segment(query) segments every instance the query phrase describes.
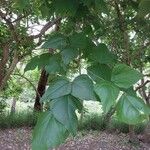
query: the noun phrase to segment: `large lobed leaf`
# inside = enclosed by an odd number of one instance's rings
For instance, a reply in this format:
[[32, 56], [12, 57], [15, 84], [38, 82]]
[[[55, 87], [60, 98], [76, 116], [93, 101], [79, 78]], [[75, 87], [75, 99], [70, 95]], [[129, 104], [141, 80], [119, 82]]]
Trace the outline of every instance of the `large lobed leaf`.
[[75, 58], [78, 56], [79, 52], [77, 49], [71, 48], [66, 48], [64, 49], [63, 49], [61, 53], [63, 62], [67, 65], [68, 64]]
[[100, 44], [94, 48], [93, 48], [91, 56], [91, 60], [92, 58], [93, 60], [102, 64], [111, 64], [115, 62], [115, 58], [113, 54], [110, 52], [105, 44], [102, 43]]
[[49, 101], [53, 99], [58, 98], [62, 96], [67, 95], [71, 93], [71, 84], [68, 80], [60, 78], [58, 79], [57, 79], [52, 82], [51, 83], [48, 88], [44, 95], [42, 96], [41, 101], [42, 102]]
[[56, 147], [62, 143], [67, 137], [69, 135], [68, 132], [64, 126], [59, 122], [55, 119], [52, 113], [48, 111], [49, 112], [46, 112], [42, 113], [38, 120], [38, 121], [33, 132], [32, 149], [33, 150], [49, 150], [47, 149], [52, 148]]
[[33, 57], [26, 66], [24, 70], [24, 72], [31, 70], [34, 70], [37, 66], [38, 68], [39, 69], [40, 69], [45, 66], [49, 63], [49, 58], [50, 60], [51, 56], [49, 53], [44, 53], [44, 54], [37, 56]]
[[105, 64], [101, 64], [97, 63], [97, 64], [92, 65], [89, 67], [87, 69], [88, 74], [94, 81], [99, 82], [102, 80], [106, 80], [110, 81], [111, 79], [111, 70], [109, 66]]
[[63, 35], [59, 34], [54, 34], [52, 35], [48, 38], [48, 39], [42, 46], [42, 48], [49, 49], [49, 48], [56, 49], [60, 49], [64, 48], [67, 44], [67, 40], [66, 39]]
[[74, 79], [72, 83], [70, 82], [66, 79], [62, 78], [58, 78], [52, 82], [51, 83], [48, 88], [47, 90], [41, 99], [41, 102], [49, 101], [56, 98], [70, 94], [75, 97], [82, 100], [94, 100], [96, 99], [95, 96], [93, 84], [92, 80], [86, 75], [80, 75]]
[[118, 86], [122, 88], [128, 88], [132, 86], [134, 84], [139, 80], [142, 78], [142, 74], [135, 70], [124, 64], [117, 64], [113, 69], [111, 79], [112, 83], [113, 82]]
[[67, 96], [60, 97], [56, 99], [53, 100], [51, 104], [51, 108], [52, 112], [53, 113], [55, 118], [60, 122], [74, 135], [76, 134], [77, 130], [77, 126], [78, 122], [77, 117], [75, 112], [76, 108], [77, 110], [76, 103], [79, 103], [74, 101], [78, 101], [77, 99], [70, 95], [65, 95]]
[[146, 116], [150, 114], [150, 110], [149, 106], [145, 104], [143, 100], [135, 96], [131, 96], [127, 94], [123, 94], [120, 99], [117, 107], [117, 115], [119, 120], [128, 124], [136, 124], [142, 122], [146, 117]]
[[63, 16], [63, 15], [66, 16], [71, 16], [75, 15], [76, 12], [78, 8], [79, 2], [76, 0], [67, 0], [63, 1], [61, 0], [54, 0], [53, 2], [52, 0], [53, 7], [54, 7], [57, 14]]
[[88, 40], [85, 34], [81, 32], [82, 33], [75, 33], [69, 37], [70, 46], [74, 48], [86, 49], [84, 48], [86, 48], [88, 44]]
[[65, 72], [64, 68], [62, 66], [63, 64], [61, 60], [61, 56], [58, 54], [56, 54], [52, 56], [49, 60], [46, 66], [45, 67], [46, 72], [50, 74], [62, 73]]
[[104, 81], [100, 83], [95, 85], [95, 91], [97, 95], [98, 95], [101, 100], [103, 109], [106, 114], [115, 103], [116, 105], [116, 101], [119, 93], [119, 89], [112, 83], [107, 81]]
[[76, 77], [73, 82], [72, 85], [72, 90], [71, 94], [75, 97], [76, 97], [82, 100], [94, 100], [96, 99], [94, 93], [94, 89], [92, 80], [86, 75], [81, 75], [77, 77]]

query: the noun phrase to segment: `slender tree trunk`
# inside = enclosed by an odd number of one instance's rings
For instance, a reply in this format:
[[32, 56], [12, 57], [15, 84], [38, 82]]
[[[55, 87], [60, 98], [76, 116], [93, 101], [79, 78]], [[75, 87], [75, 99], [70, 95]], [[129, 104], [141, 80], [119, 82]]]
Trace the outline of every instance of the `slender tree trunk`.
[[[10, 76], [14, 70], [19, 60], [18, 61], [17, 50], [14, 55], [14, 57], [12, 62], [9, 68], [2, 79], [2, 81], [0, 81], [0, 91], [3, 90], [3, 89], [5, 86], [7, 82], [10, 77]], [[3, 69], [3, 71], [4, 71], [4, 70]]]
[[150, 143], [150, 119], [144, 131], [143, 135], [139, 137], [139, 140], [145, 143]]
[[9, 54], [9, 46], [5, 45], [6, 46], [2, 47], [3, 51], [2, 58], [0, 62], [0, 87], [1, 87], [3, 79], [4, 79], [5, 75], [5, 70], [6, 64], [8, 60]]
[[48, 75], [44, 69], [41, 71], [41, 73], [40, 78], [38, 84], [36, 96], [34, 106], [34, 110], [37, 111], [42, 111], [42, 104], [40, 102], [40, 97], [42, 97], [42, 96], [45, 92], [47, 82], [48, 78]]
[[139, 141], [136, 134], [135, 133], [134, 129], [134, 125], [129, 125], [129, 142], [137, 144]]
[[14, 96], [11, 107], [11, 112], [10, 113], [11, 115], [15, 114], [16, 106], [16, 100]]
[[[41, 98], [44, 93], [45, 93], [46, 85], [48, 80], [48, 76], [49, 76], [44, 69], [43, 69], [41, 73], [41, 74], [38, 84], [36, 95], [34, 107], [35, 112], [36, 111], [42, 111], [42, 104], [40, 102], [40, 96]], [[59, 29], [59, 27], [61, 20], [60, 18], [59, 20], [57, 20], [55, 28], [55, 31], [58, 31]], [[55, 49], [49, 48], [49, 53], [53, 54], [54, 50]]]

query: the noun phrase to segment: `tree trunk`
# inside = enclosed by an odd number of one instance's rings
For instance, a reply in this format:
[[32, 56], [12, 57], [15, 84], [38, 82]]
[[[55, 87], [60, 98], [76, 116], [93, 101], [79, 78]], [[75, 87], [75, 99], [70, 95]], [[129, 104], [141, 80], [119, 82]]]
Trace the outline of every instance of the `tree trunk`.
[[139, 141], [137, 135], [135, 134], [134, 127], [133, 125], [129, 125], [129, 142], [134, 143], [132, 144], [137, 144]]
[[2, 82], [5, 76], [5, 70], [6, 64], [8, 60], [9, 54], [9, 46], [8, 45], [4, 45], [6, 46], [2, 47], [3, 51], [2, 58], [0, 62], [0, 87], [2, 84]]
[[145, 143], [150, 143], [150, 119], [144, 131], [144, 133], [140, 138], [139, 136], [139, 140]]
[[47, 82], [48, 78], [48, 75], [44, 69], [41, 71], [41, 74], [38, 84], [36, 96], [34, 106], [34, 110], [37, 111], [42, 111], [42, 104], [40, 102], [40, 97], [42, 97], [42, 96], [45, 92]]
[[13, 99], [11, 107], [11, 111], [10, 113], [11, 115], [15, 114], [16, 106], [16, 99], [14, 97]]
[[4, 77], [3, 77], [1, 82], [0, 80], [0, 91], [3, 90], [3, 89], [5, 86], [7, 82], [10, 77], [10, 76], [14, 70], [19, 60], [18, 61], [17, 50], [14, 55], [13, 60], [9, 68], [8, 70], [7, 68], [7, 72], [6, 72]]

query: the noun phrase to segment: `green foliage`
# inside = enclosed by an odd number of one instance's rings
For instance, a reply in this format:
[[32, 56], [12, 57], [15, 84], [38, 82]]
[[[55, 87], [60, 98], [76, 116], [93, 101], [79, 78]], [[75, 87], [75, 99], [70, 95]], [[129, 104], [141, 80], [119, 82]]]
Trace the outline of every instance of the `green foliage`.
[[75, 100], [76, 101], [78, 101], [77, 99], [70, 95], [65, 96], [61, 97], [60, 97], [56, 99], [53, 100], [51, 104], [51, 106], [52, 112], [54, 116], [57, 120], [64, 125], [66, 129], [67, 129], [74, 135], [76, 134], [77, 130], [77, 123], [78, 125], [77, 117], [75, 111], [77, 109]]
[[150, 1], [148, 0], [141, 0], [140, 4], [139, 5], [139, 14], [137, 15], [142, 16], [144, 16], [150, 13], [150, 8], [149, 10], [150, 6]]
[[82, 33], [75, 33], [69, 37], [70, 46], [74, 48], [78, 48], [82, 49], [86, 48], [88, 43], [88, 39], [87, 39], [85, 34], [81, 32]]
[[137, 71], [133, 69], [132, 69], [128, 66], [124, 64], [118, 64], [113, 68], [111, 80], [113, 82], [118, 86], [122, 88], [128, 88], [134, 84], [139, 80], [142, 78], [142, 74], [141, 74]]
[[104, 79], [105, 80], [106, 80], [110, 81], [111, 79], [111, 69], [108, 65], [104, 64], [102, 64], [96, 63], [98, 64], [91, 65], [91, 66], [87, 68], [87, 71], [89, 75], [94, 81], [99, 82]]
[[59, 54], [55, 54], [57, 55], [54, 55], [50, 58], [48, 63], [45, 67], [45, 70], [48, 72], [46, 73], [53, 74], [60, 73], [61, 74], [65, 73], [65, 67], [62, 62], [62, 60]]
[[47, 41], [42, 45], [42, 48], [48, 49], [49, 48], [56, 49], [60, 49], [64, 48], [67, 44], [67, 40], [63, 35], [59, 34], [53, 34], [53, 35], [49, 37]]
[[43, 112], [40, 116], [34, 131], [33, 134], [32, 149], [35, 150], [46, 150], [50, 148], [53, 148], [57, 146], [63, 142], [66, 138], [68, 135], [68, 133], [66, 129], [61, 123], [56, 120], [51, 112]]
[[24, 111], [26, 112], [22, 111], [24, 112], [17, 112], [13, 114], [13, 115], [8, 112], [9, 113], [5, 112], [1, 113], [0, 116], [0, 128], [3, 129], [12, 128], [27, 127], [31, 127], [35, 126], [36, 122], [37, 124], [37, 119], [39, 115], [39, 113], [34, 113], [30, 111]]
[[95, 100], [94, 89], [92, 81], [87, 75], [81, 75], [77, 77], [76, 77], [72, 83], [72, 90], [71, 94], [75, 97], [76, 97], [82, 100]]
[[63, 49], [61, 53], [62, 57], [62, 59], [65, 65], [66, 64], [67, 65], [68, 64], [77, 57], [79, 53], [77, 49], [70, 48], [66, 48], [64, 49]]
[[91, 56], [91, 60], [92, 58], [93, 60], [102, 64], [112, 64], [113, 63], [115, 58], [113, 54], [109, 51], [107, 47], [104, 43], [100, 43], [99, 45], [94, 48], [93, 48]]
[[60, 78], [56, 79], [52, 82], [50, 84], [48, 88], [46, 93], [45, 93], [41, 99], [42, 102], [49, 101], [56, 98], [60, 98], [59, 97], [67, 95], [71, 93], [71, 86], [70, 82], [66, 79], [65, 79]]
[[[103, 116], [93, 113], [89, 113], [91, 114], [84, 115], [83, 122], [83, 123], [78, 126], [79, 131], [92, 131], [90, 130], [95, 131], [95, 130], [97, 131], [101, 131], [105, 130], [111, 132], [115, 132], [113, 131], [124, 133], [129, 133], [129, 125], [123, 122], [119, 121], [116, 117], [117, 116], [113, 116], [111, 120], [109, 125], [106, 123], [108, 122], [104, 122]], [[139, 134], [143, 132], [145, 127], [147, 123], [148, 122], [143, 122], [141, 123], [136, 125], [134, 129], [137, 134]], [[108, 126], [104, 126], [107, 125], [108, 125]]]
[[0, 113], [2, 113], [5, 109], [7, 105], [6, 101], [4, 99], [0, 99]]
[[80, 123], [78, 127], [80, 131], [84, 130], [91, 131], [89, 130], [94, 130], [103, 131], [105, 128], [104, 124], [106, 124], [104, 121], [103, 117], [100, 115], [92, 113], [85, 115], [84, 116], [82, 123], [81, 125]]
[[147, 119], [146, 116], [147, 114], [147, 118], [150, 113], [150, 109], [149, 106], [146, 105], [143, 100], [137, 97], [134, 97], [127, 94], [123, 94], [120, 99], [117, 107], [117, 115], [119, 120], [128, 124], [136, 124], [141, 122], [146, 119]]
[[[118, 121], [118, 119], [114, 117], [112, 119], [110, 125], [106, 129], [103, 125], [108, 123], [105, 123], [103, 117], [100, 115], [93, 113], [88, 114], [84, 115], [83, 122], [83, 123], [78, 125], [78, 130], [81, 131], [97, 130], [100, 131], [105, 130], [103, 129], [110, 130], [115, 131], [115, 130], [120, 132], [127, 133], [129, 132], [129, 128], [128, 125], [122, 122]], [[34, 127], [37, 122], [37, 119], [40, 115], [40, 113], [34, 113], [30, 111], [26, 111], [28, 112], [18, 112], [12, 115], [9, 114], [11, 113], [1, 113], [0, 116], [0, 129], [14, 128], [27, 127]], [[143, 122], [143, 123], [138, 124], [135, 126], [135, 130], [138, 134], [142, 132], [143, 132], [147, 122]]]
[[49, 60], [51, 56], [49, 53], [44, 53], [44, 54], [33, 57], [26, 66], [24, 70], [25, 72], [29, 70], [34, 70], [37, 66], [38, 68], [39, 69], [40, 69], [45, 66], [49, 63]]
[[44, 54], [37, 56], [33, 57], [26, 66], [24, 70], [24, 72], [31, 70], [33, 70], [38, 67], [38, 69], [40, 69], [45, 68], [45, 70], [48, 71], [46, 72], [50, 74], [63, 73], [61, 74], [65, 73], [65, 67], [62, 63], [62, 60], [60, 55], [58, 54], [52, 55], [49, 53], [44, 53]]
[[[39, 41], [44, 42], [41, 49], [51, 49], [55, 50], [52, 55], [48, 53], [33, 57], [27, 65], [24, 71], [32, 70], [38, 67], [38, 69], [44, 68], [49, 74], [53, 74], [56, 76], [63, 76], [63, 79], [57, 79], [50, 84], [41, 100], [41, 101], [51, 104], [47, 111], [42, 114], [35, 128], [34, 133], [32, 146], [33, 150], [42, 150], [55, 147], [65, 140], [69, 133], [75, 135], [77, 128], [77, 124], [76, 109], [82, 111], [82, 106], [81, 101], [86, 100], [96, 100], [95, 91], [102, 103], [104, 112], [107, 113], [113, 105], [117, 106], [116, 112], [119, 120], [128, 124], [136, 124], [143, 121], [149, 114], [149, 107], [145, 104], [143, 100], [137, 97], [135, 92], [131, 88], [143, 77], [140, 73], [132, 68], [141, 69], [144, 65], [143, 60], [145, 60], [145, 54], [147, 54], [147, 49], [142, 51], [141, 50], [149, 39], [147, 20], [149, 11], [149, 0], [133, 1], [128, 3], [124, 1], [116, 1], [114, 5], [110, 5], [110, 2], [102, 0], [83, 0], [79, 1], [75, 0], [56, 0], [50, 1], [48, 0], [42, 1], [16, 0], [11, 7], [10, 3], [5, 10], [9, 9], [10, 12], [18, 17], [24, 15], [26, 16], [30, 11], [30, 15], [22, 20], [19, 26], [16, 26], [17, 37], [19, 37], [19, 42], [12, 40], [15, 37], [11, 37], [10, 30], [5, 25], [1, 24], [0, 27], [5, 39], [0, 39], [1, 45], [6, 41], [11, 41], [11, 56], [16, 48], [19, 58], [24, 57], [24, 54], [31, 54], [31, 50], [36, 47], [33, 39], [28, 37], [28, 26], [26, 29], [26, 25], [28, 22], [34, 22], [38, 24], [40, 19], [41, 20], [45, 19], [50, 20], [61, 16], [60, 22], [57, 24], [60, 30], [53, 34], [42, 35], [39, 37]], [[65, 79], [66, 75], [73, 68], [74, 64], [79, 71], [82, 67], [81, 65], [82, 59], [87, 62], [85, 66], [88, 75], [79, 75], [71, 82], [67, 79]], [[136, 16], [137, 12], [144, 17], [139, 21]], [[124, 93], [117, 102], [117, 98], [120, 90]], [[12, 61], [12, 55], [6, 66], [7, 67]], [[133, 67], [133, 68], [121, 63], [124, 62]], [[135, 37], [128, 37], [135, 33]], [[94, 93], [94, 89], [93, 84], [96, 84]], [[20, 90], [14, 87], [15, 90], [19, 91]], [[138, 65], [135, 61], [139, 61]], [[142, 46], [138, 43], [143, 43]]]
[[75, 14], [77, 10], [79, 3], [77, 0], [64, 0], [63, 2], [60, 0], [54, 0], [52, 4], [54, 6], [55, 10], [58, 15], [67, 16], [65, 15], [70, 16], [71, 16]]
[[95, 91], [100, 98], [101, 100], [104, 112], [105, 113], [107, 113], [114, 104], [116, 104], [116, 101], [119, 94], [119, 90], [114, 84], [110, 82], [105, 81], [103, 82], [99, 83], [101, 84], [96, 84], [95, 87]]

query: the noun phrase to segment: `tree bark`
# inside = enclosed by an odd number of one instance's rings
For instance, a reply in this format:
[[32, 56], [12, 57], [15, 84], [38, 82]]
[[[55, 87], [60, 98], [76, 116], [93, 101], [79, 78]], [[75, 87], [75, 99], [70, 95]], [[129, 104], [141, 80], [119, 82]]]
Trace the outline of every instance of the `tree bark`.
[[3, 77], [1, 82], [0, 83], [0, 91], [4, 89], [3, 88], [5, 87], [5, 85], [7, 82], [10, 76], [14, 70], [19, 60], [18, 59], [17, 52], [15, 52], [13, 60], [11, 64], [4, 77]]
[[3, 51], [2, 58], [0, 62], [0, 86], [1, 86], [3, 79], [5, 75], [5, 70], [6, 64], [8, 60], [9, 54], [9, 47], [10, 46], [6, 45], [2, 47]]
[[133, 125], [129, 125], [129, 142], [136, 144], [139, 142], [139, 141], [136, 135], [134, 130], [134, 126]]
[[34, 106], [34, 110], [37, 111], [42, 111], [42, 104], [40, 102], [40, 97], [42, 97], [42, 96], [45, 92], [47, 82], [48, 78], [48, 75], [44, 69], [41, 71], [41, 73], [40, 78], [38, 82], [38, 84], [36, 96]]
[[12, 115], [15, 114], [16, 106], [16, 100], [14, 96], [12, 103], [11, 110], [10, 114]]
[[[42, 97], [42, 96], [45, 92], [46, 86], [48, 79], [49, 74], [47, 74], [45, 69], [42, 69], [41, 75], [39, 80], [37, 89], [35, 101], [34, 108], [35, 111], [42, 111], [43, 107], [43, 106], [40, 102], [40, 97]], [[60, 30], [59, 29], [59, 27], [61, 20], [61, 19], [60, 17], [57, 21], [56, 19], [55, 25], [56, 23], [55, 30], [56, 31]], [[53, 53], [55, 49], [49, 48], [49, 53], [53, 54]], [[42, 29], [40, 35], [43, 31], [45, 34], [45, 29]], [[48, 28], [46, 27], [45, 27], [46, 29]]]

